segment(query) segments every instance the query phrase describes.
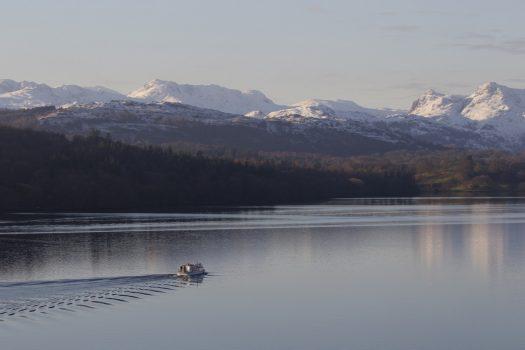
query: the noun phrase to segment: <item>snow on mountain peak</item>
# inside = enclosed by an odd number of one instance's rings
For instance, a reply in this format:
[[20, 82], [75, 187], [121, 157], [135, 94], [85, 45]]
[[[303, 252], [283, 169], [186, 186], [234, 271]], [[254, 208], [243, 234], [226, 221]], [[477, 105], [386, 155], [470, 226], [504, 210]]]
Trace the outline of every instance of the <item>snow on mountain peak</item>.
[[8, 79], [0, 80], [0, 108], [10, 108], [14, 109], [21, 108], [28, 108], [53, 105], [58, 106], [69, 105], [77, 103], [106, 102], [115, 99], [124, 99], [123, 95], [115, 91], [101, 87], [82, 87], [75, 85], [65, 85], [54, 88], [44, 84], [26, 81], [18, 82]]
[[258, 110], [254, 110], [244, 114], [244, 116], [252, 118], [261, 119], [263, 119], [266, 115], [262, 111]]
[[156, 79], [147, 83], [141, 88], [130, 93], [128, 97], [134, 99], [149, 102], [163, 102], [182, 103], [199, 107], [208, 108], [230, 113], [244, 114], [254, 110], [258, 110], [267, 113], [283, 108], [266, 97], [261, 91], [251, 90], [247, 92], [231, 89], [216, 85], [198, 85], [180, 84], [173, 82]]
[[0, 94], [2, 94], [16, 90], [20, 89], [20, 83], [10, 79], [1, 79], [0, 82]]
[[511, 88], [492, 82], [488, 82], [478, 87], [475, 92], [468, 96], [444, 95], [431, 90], [424, 94], [415, 101], [410, 111], [410, 114], [428, 117], [446, 116], [451, 117], [464, 117], [476, 121], [487, 121], [497, 117], [513, 118], [513, 119], [525, 117], [525, 90]]
[[337, 99], [337, 100], [308, 99], [295, 104], [291, 107], [300, 107], [305, 108], [309, 107], [318, 108], [326, 107], [335, 112], [338, 116], [343, 117], [351, 117], [356, 114], [366, 114], [375, 117], [385, 117], [389, 115], [400, 113], [401, 111], [394, 110], [388, 109], [376, 109], [363, 107], [353, 101]]
[[525, 90], [511, 88], [492, 82], [481, 85], [472, 95], [467, 98], [470, 101], [463, 111], [463, 115], [470, 119], [480, 121], [489, 120], [498, 117], [517, 118], [522, 119], [525, 115]]
[[477, 129], [483, 134], [490, 131], [516, 143], [520, 143], [525, 134], [525, 90], [511, 88], [492, 82], [480, 85], [470, 96], [449, 96], [437, 93], [426, 93], [415, 101], [410, 112], [413, 115], [427, 117], [439, 117], [435, 120], [451, 125], [459, 127], [467, 125], [471, 128]]
[[306, 99], [308, 100], [300, 101], [292, 106], [300, 107], [298, 106], [306, 107], [310, 106], [311, 107], [326, 106], [336, 111], [348, 112], [355, 111], [360, 111], [364, 108], [354, 102], [346, 100], [338, 100], [332, 101], [334, 100], [310, 99]]
[[437, 92], [433, 89], [428, 90], [413, 103], [409, 113], [413, 115], [417, 115], [425, 117], [448, 116], [456, 116], [460, 114], [463, 107], [463, 96], [453, 95], [447, 95]]
[[[295, 125], [322, 125], [326, 126], [360, 124], [370, 127], [387, 123], [391, 127], [398, 122], [404, 125], [407, 120], [416, 126], [411, 130], [415, 133], [424, 133], [423, 129], [442, 130], [479, 133], [480, 137], [503, 137], [508, 142], [519, 144], [525, 139], [525, 89], [514, 89], [492, 82], [481, 85], [469, 96], [448, 95], [429, 89], [415, 101], [408, 115], [401, 111], [367, 108], [348, 100], [307, 99], [288, 107], [275, 104], [260, 91], [254, 90], [244, 92], [215, 85], [188, 85], [157, 79], [148, 82], [141, 88], [125, 96], [115, 91], [102, 87], [82, 87], [75, 85], [66, 85], [54, 87], [29, 81], [18, 82], [10, 79], [0, 80], [0, 108], [28, 108], [52, 105], [67, 110], [74, 116], [75, 106], [89, 104], [81, 110], [96, 109], [108, 114], [110, 109], [117, 111], [130, 109], [139, 110], [145, 115], [155, 112], [157, 116], [163, 120], [169, 114], [191, 117], [198, 109], [208, 109], [197, 112], [205, 119], [216, 121], [222, 118], [229, 121], [232, 116], [227, 114], [245, 115], [250, 122], [275, 121], [289, 122]], [[398, 117], [385, 118], [394, 115]], [[61, 111], [63, 115], [68, 113]]]
[[271, 119], [278, 119], [292, 121], [290, 120], [297, 121], [301, 119], [317, 119], [336, 118], [336, 112], [328, 106], [325, 105], [314, 100], [308, 100], [296, 104], [287, 108], [272, 112], [268, 114], [266, 118]]

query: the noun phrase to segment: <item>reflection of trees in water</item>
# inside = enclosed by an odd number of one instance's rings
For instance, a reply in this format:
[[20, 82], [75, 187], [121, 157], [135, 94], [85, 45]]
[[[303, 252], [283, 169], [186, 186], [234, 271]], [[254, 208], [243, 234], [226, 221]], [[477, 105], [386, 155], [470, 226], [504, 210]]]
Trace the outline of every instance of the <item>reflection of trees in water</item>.
[[487, 276], [496, 275], [525, 261], [525, 238], [522, 233], [525, 224], [519, 222], [506, 224], [504, 219], [497, 218], [497, 208], [493, 208], [484, 204], [468, 206], [468, 212], [460, 215], [467, 215], [467, 219], [458, 223], [442, 222], [437, 221], [426, 225], [417, 226], [415, 237], [416, 242], [415, 251], [424, 266], [434, 269], [450, 265], [454, 267], [466, 267]]
[[444, 238], [441, 226], [433, 225], [428, 226], [422, 226], [418, 231], [416, 236], [417, 240], [417, 250], [420, 256], [420, 258], [423, 264], [428, 267], [432, 267], [440, 264], [443, 258], [444, 251], [443, 242]]
[[[169, 214], [90, 214], [85, 217], [65, 216], [48, 219], [40, 217], [36, 222], [50, 230], [58, 230], [66, 224], [68, 233], [78, 228], [78, 233], [16, 235], [0, 235], [0, 280], [32, 280], [172, 273], [181, 262], [200, 261], [220, 273], [264, 271], [277, 264], [304, 265], [315, 263], [336, 263], [346, 268], [348, 262], [366, 258], [377, 242], [393, 239], [401, 250], [407, 239], [414, 238], [414, 251], [422, 266], [434, 269], [451, 265], [488, 274], [525, 262], [525, 239], [521, 233], [521, 206], [473, 201], [472, 205], [450, 205], [447, 198], [444, 205], [431, 204], [415, 205], [420, 199], [379, 199], [390, 205], [374, 205], [374, 199], [356, 200], [361, 205], [295, 206], [277, 208], [273, 210], [214, 214], [187, 214], [188, 218]], [[195, 223], [195, 230], [189, 227], [179, 225], [181, 221]], [[179, 231], [158, 231], [164, 228], [176, 227]], [[516, 223], [507, 223], [506, 218], [513, 215]], [[28, 230], [37, 229], [34, 224], [27, 224]], [[243, 229], [239, 224], [246, 224], [252, 228]], [[211, 224], [208, 230], [203, 229], [204, 224]]]

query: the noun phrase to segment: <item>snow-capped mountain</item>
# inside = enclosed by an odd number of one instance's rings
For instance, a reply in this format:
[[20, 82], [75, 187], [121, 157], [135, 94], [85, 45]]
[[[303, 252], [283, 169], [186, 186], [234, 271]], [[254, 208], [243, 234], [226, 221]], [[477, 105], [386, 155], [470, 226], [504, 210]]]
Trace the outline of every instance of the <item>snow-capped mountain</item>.
[[474, 121], [485, 121], [499, 117], [525, 119], [525, 89], [514, 89], [492, 82], [481, 85], [471, 96], [444, 95], [430, 90], [415, 101], [410, 111], [410, 114], [427, 117], [446, 116], [461, 116]]
[[449, 125], [474, 129], [481, 134], [496, 134], [506, 138], [510, 142], [521, 145], [525, 142], [525, 90], [511, 88], [491, 82], [484, 84], [477, 88], [475, 92], [468, 96], [449, 96], [430, 91], [419, 98], [413, 105], [409, 113], [413, 115], [433, 118]]
[[288, 116], [283, 118], [270, 114], [261, 118], [257, 118], [233, 114], [176, 103], [145, 103], [133, 101], [113, 101], [108, 103], [94, 103], [83, 105], [73, 105], [62, 108], [49, 107], [37, 109], [0, 111], [0, 124], [41, 129], [72, 135], [84, 135], [96, 130], [109, 134], [115, 139], [134, 144], [159, 144], [186, 143], [263, 151], [310, 152], [344, 156], [380, 152], [403, 149], [433, 149], [448, 146], [475, 148], [490, 148], [492, 144], [502, 144], [499, 138], [483, 138], [474, 130], [456, 128], [442, 124], [430, 118], [401, 115], [384, 118], [373, 117], [358, 119], [339, 117], [327, 107], [318, 117]]
[[468, 103], [462, 111], [463, 115], [471, 120], [482, 121], [500, 117], [511, 118], [519, 120], [525, 120], [525, 89], [514, 89], [492, 82], [481, 86], [471, 95], [467, 99]]
[[178, 84], [174, 82], [160, 80], [156, 79], [146, 84], [141, 88], [130, 93], [127, 97], [137, 100], [147, 102], [162, 102], [181, 103], [199, 107], [213, 109], [229, 113], [244, 114], [253, 111], [259, 111], [266, 113], [284, 108], [283, 106], [277, 105], [260, 91], [253, 90], [244, 92], [215, 85], [200, 85]]
[[453, 116], [460, 116], [465, 103], [465, 97], [457, 95], [446, 95], [432, 90], [428, 90], [413, 103], [409, 113], [415, 115], [426, 117]]
[[107, 125], [116, 124], [126, 124], [130, 126], [139, 124], [163, 127], [170, 125], [175, 125], [183, 121], [198, 122], [210, 124], [228, 123], [238, 116], [218, 111], [207, 109], [176, 103], [144, 103], [133, 101], [114, 101], [103, 103], [98, 102], [80, 105], [73, 105], [62, 108], [54, 109], [38, 116], [37, 119], [44, 125], [51, 126], [56, 125], [62, 128], [66, 125], [68, 130], [88, 131], [92, 128], [93, 122], [97, 123], [101, 122]]
[[[68, 134], [84, 134], [95, 128], [118, 139], [133, 143], [156, 143], [189, 142], [264, 150], [307, 151], [346, 155], [400, 149], [411, 149], [449, 147], [476, 149], [496, 148], [513, 151], [525, 150], [525, 90], [515, 89], [492, 83], [484, 84], [469, 96], [446, 95], [430, 90], [417, 99], [409, 112], [363, 107], [351, 101], [310, 99], [288, 107], [277, 105], [258, 92], [245, 93], [213, 85], [200, 86], [184, 85], [156, 80], [127, 96], [105, 88], [85, 88], [69, 85], [53, 88], [43, 84], [2, 80], [0, 84], [0, 107], [23, 110], [0, 112], [0, 124], [40, 128]], [[56, 107], [27, 110], [23, 108], [49, 105]]]
[[113, 100], [131, 100], [145, 102], [160, 102], [179, 103], [231, 113], [242, 114], [254, 111], [260, 111], [264, 114], [284, 108], [286, 106], [277, 105], [261, 92], [254, 90], [244, 92], [215, 85], [200, 85], [178, 84], [174, 82], [159, 80], [154, 80], [146, 84], [141, 88], [125, 95], [113, 90], [99, 86], [95, 87], [82, 87], [74, 85], [65, 85], [54, 88], [47, 85], [28, 81], [18, 82], [10, 79], [0, 80], [0, 108], [19, 109], [46, 106], [53, 106], [60, 107], [75, 104], [87, 104], [95, 102], [109, 102]]
[[65, 85], [54, 88], [47, 85], [28, 81], [18, 82], [7, 79], [5, 80], [0, 80], [0, 108], [8, 108], [12, 109], [37, 107], [46, 106], [61, 106], [73, 104], [81, 104], [95, 102], [106, 102], [125, 98], [125, 96], [113, 90], [102, 87], [82, 87], [74, 85]]
[[394, 115], [404, 112], [387, 109], [373, 109], [363, 107], [352, 101], [344, 100], [334, 100], [308, 99], [295, 104], [287, 108], [269, 113], [265, 118], [272, 119], [293, 120], [302, 119], [346, 119], [351, 120], [372, 121], [376, 119], [380, 119], [390, 115]]
[[302, 108], [309, 107], [317, 107], [322, 106], [327, 107], [334, 111], [338, 116], [344, 117], [352, 119], [356, 115], [365, 114], [378, 117], [385, 117], [390, 115], [404, 113], [404, 111], [389, 109], [379, 109], [367, 108], [359, 105], [353, 101], [347, 100], [340, 100], [342, 99], [334, 100], [312, 99], [308, 99], [295, 104], [291, 107], [298, 107]]
[[400, 111], [371, 109], [362, 107], [350, 101], [307, 100], [281, 110], [272, 112], [263, 117], [260, 113], [248, 115], [260, 119], [285, 121], [300, 127], [309, 124], [327, 127], [342, 126], [374, 137], [381, 134], [381, 129], [390, 131], [389, 141], [392, 141], [391, 135], [405, 140], [410, 139], [445, 146], [468, 148], [497, 148], [509, 150], [520, 150], [525, 148], [525, 90], [514, 89], [493, 83], [485, 83], [469, 96], [447, 95], [430, 90], [416, 100], [408, 113]]

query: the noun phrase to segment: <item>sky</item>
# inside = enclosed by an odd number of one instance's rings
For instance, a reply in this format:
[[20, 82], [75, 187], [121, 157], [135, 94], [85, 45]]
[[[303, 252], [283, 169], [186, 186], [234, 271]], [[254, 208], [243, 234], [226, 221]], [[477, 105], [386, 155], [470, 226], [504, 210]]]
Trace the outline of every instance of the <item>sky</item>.
[[102, 85], [127, 93], [156, 78], [191, 84], [216, 84], [243, 90], [258, 89], [278, 103], [290, 104], [307, 98], [346, 99], [371, 107], [408, 108], [415, 98], [429, 88], [448, 93], [468, 94], [485, 81], [495, 81], [512, 87], [525, 88], [525, 25], [523, 21], [525, 1], [521, 0], [388, 0], [327, 0], [321, 1], [279, 0], [185, 0], [103, 0], [63, 0], [15, 1], [1, 0], [0, 18], [0, 78], [37, 81], [56, 86], [63, 84]]

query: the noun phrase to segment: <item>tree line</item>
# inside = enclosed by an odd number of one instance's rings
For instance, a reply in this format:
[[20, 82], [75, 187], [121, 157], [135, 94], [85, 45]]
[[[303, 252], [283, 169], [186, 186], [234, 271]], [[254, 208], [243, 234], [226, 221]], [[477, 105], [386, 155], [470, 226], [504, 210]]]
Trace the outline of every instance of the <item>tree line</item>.
[[257, 205], [312, 202], [339, 197], [397, 196], [465, 194], [525, 194], [525, 154], [512, 154], [499, 151], [463, 151], [455, 149], [436, 151], [400, 151], [367, 156], [337, 157], [315, 154], [278, 152], [256, 152], [217, 147], [199, 147], [189, 144], [173, 144], [161, 146], [134, 146], [115, 141], [96, 132], [88, 136], [67, 137], [63, 135], [41, 131], [0, 127], [0, 211], [29, 210], [167, 210], [190, 206], [225, 205]]
[[71, 138], [58, 134], [35, 130], [0, 127], [0, 211], [29, 210], [167, 210], [188, 206], [219, 205], [255, 205], [320, 201], [335, 197], [416, 195], [418, 190], [413, 173], [405, 167], [391, 166], [371, 171], [364, 171], [312, 166], [284, 158], [273, 159], [269, 157], [236, 157], [212, 156], [202, 152], [191, 152], [176, 150], [170, 147], [133, 146], [112, 140], [95, 132], [88, 136], [78, 136]]
[[443, 194], [447, 195], [464, 194], [488, 194], [492, 195], [519, 194], [525, 193], [525, 153], [510, 153], [498, 150], [485, 150], [481, 151], [454, 149], [448, 149], [436, 151], [398, 151], [372, 155], [348, 157], [334, 157], [325, 155], [292, 153], [265, 153], [261, 152], [253, 153], [236, 153], [232, 155], [232, 150], [215, 149], [211, 151], [216, 156], [228, 159], [252, 159], [257, 162], [264, 158], [277, 159], [292, 166], [323, 171], [334, 171], [352, 174], [359, 174], [362, 178], [379, 174], [383, 175], [396, 170], [406, 174], [412, 174], [419, 195]]

